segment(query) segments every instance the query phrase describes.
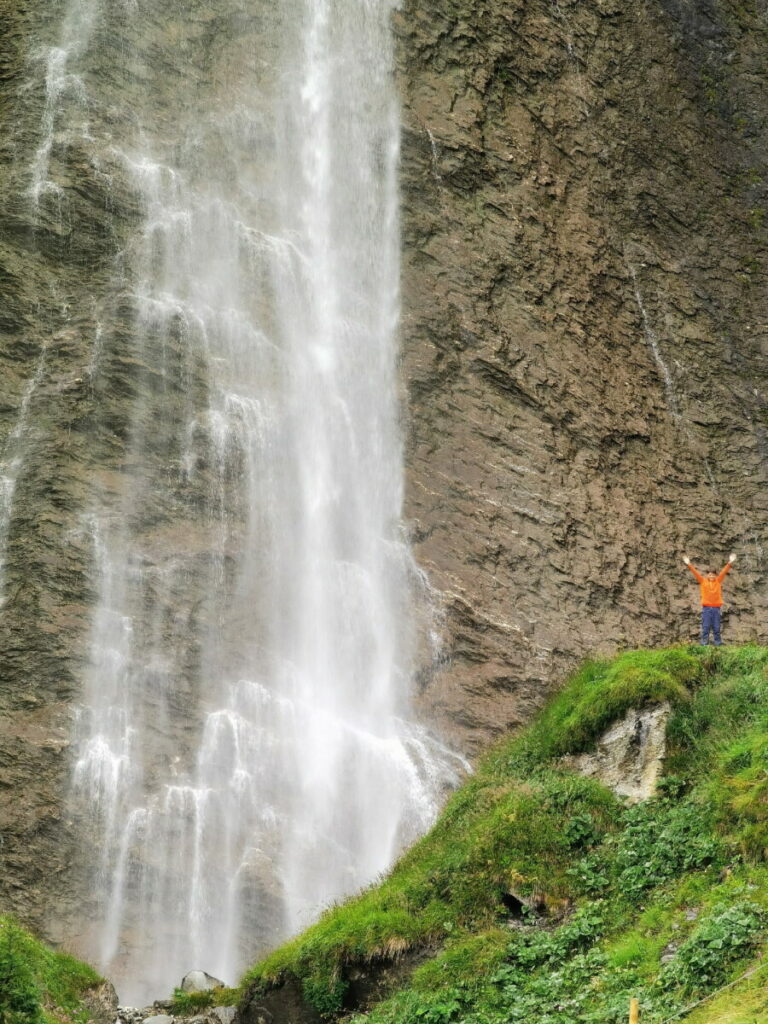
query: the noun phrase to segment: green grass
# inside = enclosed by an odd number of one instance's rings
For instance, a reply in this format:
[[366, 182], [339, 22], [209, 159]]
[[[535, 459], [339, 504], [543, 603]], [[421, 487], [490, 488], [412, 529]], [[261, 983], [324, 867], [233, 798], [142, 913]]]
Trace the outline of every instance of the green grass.
[[100, 984], [103, 979], [89, 966], [64, 953], [55, 952], [24, 930], [10, 917], [0, 915], [0, 1024], [61, 1024], [72, 1021], [84, 1021], [89, 1018], [82, 1004], [82, 998], [89, 989]]
[[[524, 733], [496, 745], [450, 802], [432, 832], [406, 853], [388, 877], [355, 899], [329, 910], [313, 927], [250, 970], [242, 982], [265, 990], [290, 974], [301, 982], [306, 1000], [329, 1018], [343, 1013], [348, 964], [397, 957], [412, 949], [435, 950], [401, 990], [355, 1021], [359, 1024], [608, 1024], [625, 1020], [631, 994], [641, 999], [644, 1024], [654, 1024], [717, 989], [766, 954], [768, 914], [768, 649], [757, 647], [717, 649], [686, 648], [626, 653], [611, 661], [585, 663]], [[667, 775], [656, 799], [629, 808], [598, 784], [567, 772], [557, 764], [561, 755], [589, 750], [604, 729], [630, 709], [654, 704], [669, 701]], [[510, 921], [510, 894], [533, 909]]]
[[232, 1006], [237, 1004], [243, 995], [241, 989], [222, 986], [204, 991], [188, 993], [178, 988], [174, 990], [173, 997], [168, 1008], [169, 1015], [177, 1016], [191, 1016], [200, 1015], [203, 1011], [215, 1006]]

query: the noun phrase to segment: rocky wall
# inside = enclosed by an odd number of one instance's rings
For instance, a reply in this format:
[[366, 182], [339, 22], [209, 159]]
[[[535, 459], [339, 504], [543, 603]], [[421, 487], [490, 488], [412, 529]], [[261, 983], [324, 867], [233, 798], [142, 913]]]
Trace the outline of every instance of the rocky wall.
[[721, 567], [731, 549], [740, 556], [726, 587], [725, 640], [764, 639], [767, 439], [766, 145], [768, 30], [767, 5], [726, 0], [621, 3], [616, 0], [408, 0], [396, 17], [404, 108], [403, 197], [404, 239], [404, 366], [410, 422], [408, 509], [416, 551], [444, 610], [444, 664], [423, 679], [423, 706], [461, 747], [475, 751], [497, 732], [526, 719], [561, 675], [584, 655], [695, 638], [698, 589], [680, 561], [686, 550], [699, 565]]

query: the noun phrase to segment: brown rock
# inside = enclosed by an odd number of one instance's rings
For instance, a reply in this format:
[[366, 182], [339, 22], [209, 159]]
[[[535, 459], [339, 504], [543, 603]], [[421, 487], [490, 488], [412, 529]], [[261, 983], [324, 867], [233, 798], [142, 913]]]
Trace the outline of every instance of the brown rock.
[[556, 682], [584, 655], [693, 640], [697, 626], [697, 592], [679, 560], [683, 552], [722, 565], [731, 549], [740, 551], [739, 572], [729, 579], [725, 635], [730, 642], [762, 637], [766, 588], [766, 381], [768, 236], [763, 221], [766, 191], [765, 20], [738, 3], [620, 5], [592, 0], [423, 3], [409, 0], [396, 16], [404, 110], [404, 367], [409, 409], [408, 509], [417, 556], [437, 591], [444, 616], [444, 651], [423, 679], [422, 708], [461, 748], [477, 751], [493, 735], [528, 718]]

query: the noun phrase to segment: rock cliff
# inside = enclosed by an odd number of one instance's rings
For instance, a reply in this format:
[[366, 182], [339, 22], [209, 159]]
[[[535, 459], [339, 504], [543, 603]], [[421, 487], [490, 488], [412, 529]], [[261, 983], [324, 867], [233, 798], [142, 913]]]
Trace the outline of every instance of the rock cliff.
[[[528, 719], [556, 678], [585, 653], [692, 636], [696, 593], [678, 558], [683, 549], [705, 562], [739, 551], [738, 571], [729, 583], [728, 638], [759, 634], [764, 587], [767, 326], [765, 194], [768, 20], [764, 0], [651, 0], [630, 6], [610, 0], [445, 0], [441, 4], [407, 1], [395, 16], [403, 106], [403, 372], [408, 414], [408, 514], [415, 550], [443, 613], [441, 654], [421, 678], [422, 709], [455, 744], [473, 753], [500, 730]], [[51, 105], [40, 48], [57, 44], [59, 15], [41, 0], [0, 0], [0, 31], [7, 43], [0, 58], [0, 282], [0, 373], [0, 560], [3, 564], [0, 703], [0, 904], [41, 928], [53, 894], [62, 919], [77, 890], [64, 885], [77, 836], [61, 812], [68, 782], [73, 706], [80, 692], [93, 587], [93, 539], [86, 528], [89, 496], [112, 487], [125, 454], [131, 396], [150, 372], [120, 332], [132, 315], [126, 295], [109, 296], [109, 285], [139, 211], [135, 194], [113, 173], [114, 154], [83, 146], [87, 122], [74, 91], [60, 96], [78, 112], [76, 130], [50, 129], [50, 149], [40, 152]], [[169, 5], [158, 4], [142, 60], [153, 67], [162, 52], [178, 88], [238, 88], [215, 43], [222, 32], [240, 32], [244, 56], [257, 51], [262, 23], [232, 10], [225, 19], [196, 4], [182, 30], [163, 23]], [[88, 72], [102, 83], [99, 105], [86, 113], [105, 131], [134, 70], [123, 65], [125, 35], [99, 31]], [[195, 494], [171, 494], [168, 508], [147, 510], [147, 542], [164, 551], [163, 517], [180, 522], [173, 543], [184, 545], [194, 533]], [[67, 188], [30, 200], [30, 170], [44, 157]], [[189, 41], [210, 40], [207, 66], [188, 61]], [[146, 422], [157, 423], [157, 468], [165, 457], [163, 424], [149, 406]], [[160, 92], [152, 99], [172, 134], [173, 112]], [[167, 627], [174, 643], [186, 628], [168, 614]], [[116, 347], [101, 349], [105, 315]], [[204, 386], [188, 366], [192, 389]], [[94, 385], [94, 360], [104, 369]]]
[[627, 5], [610, 0], [512, 0], [508, 3], [406, 3], [396, 18], [404, 102], [404, 374], [410, 398], [409, 509], [418, 559], [444, 602], [447, 667], [426, 680], [423, 699], [459, 743], [477, 749], [496, 731], [526, 719], [558, 674], [584, 654], [695, 637], [697, 589], [680, 562], [681, 552], [719, 568], [733, 548], [741, 558], [727, 588], [726, 640], [759, 635], [766, 592], [766, 342], [768, 327], [765, 205], [767, 8], [763, 2], [656, 0]]

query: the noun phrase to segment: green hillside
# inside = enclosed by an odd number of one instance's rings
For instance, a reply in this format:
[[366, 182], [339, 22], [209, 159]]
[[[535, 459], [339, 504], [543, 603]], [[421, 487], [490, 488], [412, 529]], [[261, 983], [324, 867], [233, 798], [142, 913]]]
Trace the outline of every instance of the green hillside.
[[[294, 978], [310, 1011], [377, 1024], [610, 1024], [626, 1020], [630, 995], [640, 998], [643, 1022], [661, 1022], [677, 1014], [696, 1024], [757, 1024], [768, 1021], [768, 968], [688, 1013], [687, 1009], [752, 968], [768, 964], [768, 648], [752, 647], [720, 649], [681, 648], [624, 654], [611, 662], [587, 662], [525, 732], [491, 750], [473, 776], [453, 797], [433, 830], [403, 857], [388, 877], [352, 901], [329, 910], [316, 925], [251, 970], [244, 980], [252, 1003]], [[630, 807], [601, 785], [564, 770], [557, 762], [561, 755], [589, 750], [606, 727], [631, 709], [670, 701], [665, 774], [655, 798]], [[350, 997], [350, 978], [362, 964], [369, 970], [412, 957], [419, 965], [401, 985], [363, 1014]]]
[[22, 929], [12, 918], [0, 915], [0, 1024], [66, 1024], [88, 1020], [91, 1016], [83, 1004], [83, 997], [91, 990], [102, 984], [102, 980], [92, 968], [68, 955], [55, 952]]

